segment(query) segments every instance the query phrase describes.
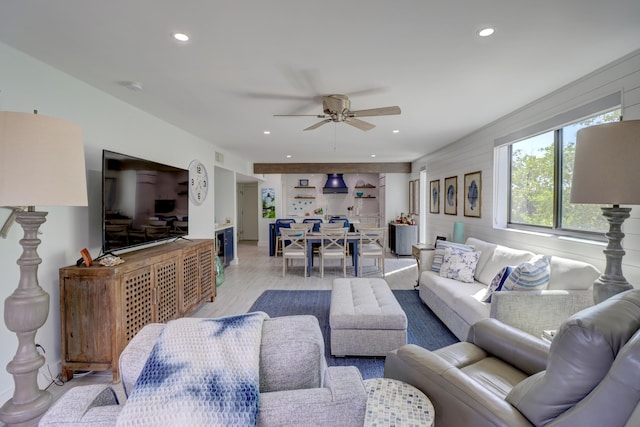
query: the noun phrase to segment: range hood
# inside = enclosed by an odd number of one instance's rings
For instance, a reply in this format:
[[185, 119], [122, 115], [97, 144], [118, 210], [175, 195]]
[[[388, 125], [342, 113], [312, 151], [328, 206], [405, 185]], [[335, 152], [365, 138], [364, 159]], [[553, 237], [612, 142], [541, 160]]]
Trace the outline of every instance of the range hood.
[[327, 180], [323, 188], [323, 194], [344, 194], [348, 193], [348, 188], [343, 178], [343, 174], [328, 174]]

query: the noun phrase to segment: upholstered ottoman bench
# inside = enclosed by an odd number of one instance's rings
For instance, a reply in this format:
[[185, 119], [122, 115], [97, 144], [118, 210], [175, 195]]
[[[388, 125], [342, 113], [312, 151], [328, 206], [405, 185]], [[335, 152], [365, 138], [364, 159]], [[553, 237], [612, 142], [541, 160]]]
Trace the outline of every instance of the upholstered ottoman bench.
[[407, 317], [384, 279], [376, 278], [342, 278], [334, 280], [331, 297], [330, 314], [330, 332], [331, 354], [340, 357], [349, 355], [368, 356], [384, 356], [388, 352], [397, 348], [407, 343]]

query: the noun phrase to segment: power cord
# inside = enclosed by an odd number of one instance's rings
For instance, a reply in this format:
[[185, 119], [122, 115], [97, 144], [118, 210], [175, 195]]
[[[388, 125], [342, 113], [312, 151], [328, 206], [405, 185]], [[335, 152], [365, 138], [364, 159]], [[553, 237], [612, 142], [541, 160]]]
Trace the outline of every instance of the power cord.
[[54, 378], [52, 373], [48, 362], [46, 356], [46, 352], [43, 346], [39, 344], [36, 344], [36, 349], [40, 351], [41, 355], [45, 358], [45, 363], [48, 373], [48, 377], [46, 373], [42, 372], [42, 367], [40, 373], [50, 382], [44, 389], [45, 391], [49, 389], [52, 385], [61, 386], [65, 385], [61, 373]]

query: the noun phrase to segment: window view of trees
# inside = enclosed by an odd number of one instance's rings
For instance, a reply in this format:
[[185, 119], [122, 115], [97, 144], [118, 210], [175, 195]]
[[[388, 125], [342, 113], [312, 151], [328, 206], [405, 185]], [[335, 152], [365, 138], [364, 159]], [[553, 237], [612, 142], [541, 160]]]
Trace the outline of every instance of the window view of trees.
[[587, 118], [567, 126], [522, 140], [511, 145], [511, 183], [510, 206], [510, 223], [578, 231], [603, 232], [608, 228], [606, 221], [602, 218], [600, 206], [589, 204], [570, 204], [570, 196], [577, 130], [593, 125], [620, 120], [620, 109], [593, 117]]

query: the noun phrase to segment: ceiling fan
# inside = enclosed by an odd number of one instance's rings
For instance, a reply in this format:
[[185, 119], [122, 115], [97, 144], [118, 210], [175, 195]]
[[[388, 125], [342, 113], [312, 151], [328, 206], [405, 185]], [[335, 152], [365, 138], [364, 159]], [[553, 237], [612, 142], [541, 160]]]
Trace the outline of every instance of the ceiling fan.
[[401, 113], [400, 107], [396, 106], [385, 107], [352, 111], [350, 110], [351, 104], [349, 99], [346, 95], [336, 94], [332, 94], [323, 97], [322, 102], [324, 114], [312, 115], [297, 114], [287, 115], [273, 115], [276, 117], [299, 117], [304, 116], [322, 118], [323, 120], [315, 124], [304, 129], [304, 131], [313, 130], [329, 122], [343, 122], [364, 131], [372, 130], [376, 126], [360, 119], [357, 117], [365, 117], [389, 115], [397, 115]]

